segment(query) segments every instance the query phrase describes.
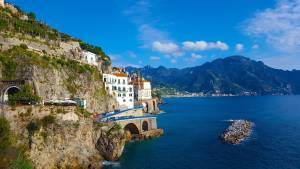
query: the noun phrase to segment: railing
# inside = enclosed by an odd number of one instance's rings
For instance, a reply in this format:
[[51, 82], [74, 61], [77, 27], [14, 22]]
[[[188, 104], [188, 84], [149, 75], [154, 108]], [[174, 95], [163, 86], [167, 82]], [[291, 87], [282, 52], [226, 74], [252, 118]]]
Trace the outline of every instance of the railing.
[[120, 114], [128, 111], [141, 109], [145, 108], [142, 106], [135, 106], [135, 107], [131, 109], [121, 110], [116, 111], [112, 112], [105, 113], [101, 114], [102, 118], [106, 118], [111, 117], [111, 116]]
[[99, 122], [113, 122], [126, 120], [130, 120], [143, 119], [151, 118], [155, 118], [157, 117], [152, 115], [148, 115], [146, 116], [127, 116], [117, 117], [113, 117], [99, 120], [101, 121]]
[[23, 80], [0, 80], [1, 85], [2, 84], [11, 85], [21, 85], [25, 84], [25, 80], [21, 79]]

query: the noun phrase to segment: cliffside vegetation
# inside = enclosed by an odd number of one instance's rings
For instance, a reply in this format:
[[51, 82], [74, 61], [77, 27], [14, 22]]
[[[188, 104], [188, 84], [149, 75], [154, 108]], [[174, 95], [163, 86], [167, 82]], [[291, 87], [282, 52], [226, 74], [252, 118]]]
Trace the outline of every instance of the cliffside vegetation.
[[31, 163], [27, 158], [25, 154], [26, 148], [25, 146], [16, 146], [17, 137], [11, 132], [10, 126], [8, 122], [5, 118], [0, 117], [0, 168], [17, 169], [33, 169], [33, 167]]
[[[111, 65], [111, 60], [100, 47], [89, 44], [77, 39], [50, 27], [47, 25], [37, 20], [36, 21], [36, 16], [33, 12], [27, 13], [24, 12], [18, 8], [12, 6], [9, 8], [0, 8], [0, 33], [6, 37], [17, 37], [20, 39], [28, 39], [28, 35], [34, 41], [39, 41], [39, 39], [43, 39], [43, 42], [51, 46], [57, 46], [57, 42], [64, 41], [62, 42], [74, 41], [79, 42], [82, 49], [92, 52], [100, 56], [99, 60], [102, 59], [106, 65]], [[51, 45], [48, 43], [52, 41]]]
[[[61, 70], [66, 71], [68, 75], [65, 84], [70, 93], [74, 95], [77, 93], [81, 86], [76, 85], [76, 81], [80, 75], [84, 75], [92, 80], [101, 80], [102, 76], [100, 72], [94, 67], [86, 64], [82, 64], [78, 61], [67, 59], [64, 57], [52, 57], [45, 55], [41, 55], [37, 53], [27, 50], [26, 45], [21, 45], [0, 53], [0, 66], [2, 74], [1, 79], [6, 80], [12, 80], [16, 78], [17, 74], [17, 69], [21, 69], [25, 70], [27, 68], [35, 66], [45, 69], [49, 68]], [[99, 91], [99, 94], [105, 95], [105, 91], [103, 88], [103, 91]]]

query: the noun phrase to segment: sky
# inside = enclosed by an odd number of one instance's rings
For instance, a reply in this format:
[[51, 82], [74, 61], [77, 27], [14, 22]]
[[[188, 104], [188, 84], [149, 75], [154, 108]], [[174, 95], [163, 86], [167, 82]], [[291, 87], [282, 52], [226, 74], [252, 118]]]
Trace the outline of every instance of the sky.
[[300, 0], [183, 0], [111, 0], [107, 1], [101, 0], [87, 0], [83, 1], [75, 0], [9, 0], [8, 2], [15, 4], [28, 12], [35, 12], [38, 19], [63, 32], [92, 44], [99, 46], [111, 57], [114, 66], [134, 66], [141, 67], [146, 65], [182, 68], [200, 65], [208, 61], [233, 55], [242, 55], [255, 60], [260, 60], [273, 67], [289, 70], [294, 69], [300, 69]]

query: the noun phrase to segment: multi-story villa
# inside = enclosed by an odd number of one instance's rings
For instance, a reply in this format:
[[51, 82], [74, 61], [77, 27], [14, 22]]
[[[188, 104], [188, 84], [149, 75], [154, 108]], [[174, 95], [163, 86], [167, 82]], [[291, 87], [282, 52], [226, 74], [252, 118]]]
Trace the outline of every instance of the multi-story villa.
[[97, 66], [98, 64], [98, 55], [95, 54], [91, 52], [87, 51], [84, 51], [82, 52], [83, 56], [83, 61], [91, 65]]
[[147, 80], [146, 80], [139, 75], [135, 74], [132, 77], [131, 85], [132, 84], [134, 88], [134, 97], [136, 101], [148, 100], [152, 99], [152, 95], [151, 82]]
[[116, 97], [118, 104], [119, 102], [120, 108], [121, 109], [129, 109], [134, 108], [134, 96], [133, 85], [129, 84], [129, 77], [126, 73], [122, 72], [114, 72], [116, 73], [108, 74], [103, 74], [103, 80], [105, 83], [106, 90], [109, 91], [110, 94]]

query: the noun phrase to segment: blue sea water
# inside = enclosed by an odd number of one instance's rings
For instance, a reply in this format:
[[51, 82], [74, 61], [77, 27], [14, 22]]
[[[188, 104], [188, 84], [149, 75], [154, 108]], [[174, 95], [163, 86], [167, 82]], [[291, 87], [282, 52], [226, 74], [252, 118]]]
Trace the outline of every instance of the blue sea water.
[[[164, 136], [153, 140], [131, 143], [126, 146], [124, 154], [117, 165], [106, 165], [105, 169], [119, 168], [126, 169], [300, 169], [300, 96], [262, 96], [260, 97], [225, 97], [203, 98], [174, 98], [166, 99], [167, 104], [160, 106], [166, 113], [158, 115], [158, 126], [165, 130]], [[218, 137], [228, 125], [229, 119], [246, 119], [255, 123], [254, 131], [249, 139], [238, 145], [230, 145], [222, 143]]]

